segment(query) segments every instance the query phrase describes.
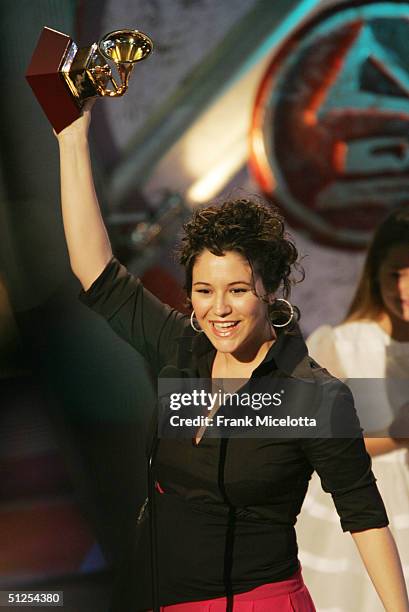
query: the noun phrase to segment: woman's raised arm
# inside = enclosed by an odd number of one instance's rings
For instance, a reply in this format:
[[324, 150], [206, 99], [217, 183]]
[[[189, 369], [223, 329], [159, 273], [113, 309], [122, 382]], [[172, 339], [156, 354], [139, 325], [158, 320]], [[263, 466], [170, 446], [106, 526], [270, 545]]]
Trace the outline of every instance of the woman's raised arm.
[[112, 256], [112, 251], [106, 228], [103, 221], [94, 185], [88, 142], [88, 132], [91, 115], [92, 102], [87, 104], [81, 117], [57, 135], [60, 153], [61, 191], [62, 211], [64, 228], [72, 270], [86, 291], [101, 273]]

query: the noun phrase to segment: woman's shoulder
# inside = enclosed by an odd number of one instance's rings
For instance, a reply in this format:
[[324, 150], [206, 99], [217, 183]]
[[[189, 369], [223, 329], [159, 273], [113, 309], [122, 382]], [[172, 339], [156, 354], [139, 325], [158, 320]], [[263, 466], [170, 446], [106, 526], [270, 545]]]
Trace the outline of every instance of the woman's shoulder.
[[334, 328], [329, 325], [323, 325], [316, 329], [308, 338], [306, 342], [307, 344], [309, 355], [332, 374], [336, 376], [342, 376], [342, 372], [337, 355], [336, 343], [335, 341]]
[[367, 347], [372, 346], [380, 347], [384, 348], [389, 342], [389, 337], [376, 322], [368, 319], [362, 319], [364, 320], [350, 321], [341, 324], [334, 327], [333, 331], [335, 342], [344, 345], [349, 345], [352, 347], [362, 346], [363, 342]]
[[327, 325], [323, 325], [316, 329], [308, 338], [308, 344], [313, 343], [330, 342], [334, 343], [341, 342], [349, 342], [353, 344], [359, 343], [364, 336], [366, 342], [369, 338], [378, 341], [385, 342], [385, 333], [376, 322], [369, 320], [360, 320], [358, 321], [349, 321], [335, 326]]
[[307, 343], [310, 355], [335, 375], [342, 378], [356, 377], [358, 371], [363, 372], [363, 367], [373, 372], [384, 364], [385, 347], [388, 343], [388, 337], [375, 321], [367, 320], [346, 322], [333, 327], [328, 325], [321, 326], [308, 338]]
[[325, 350], [329, 350], [333, 347], [335, 340], [335, 328], [330, 325], [326, 324], [319, 327], [310, 334], [307, 339], [306, 342], [310, 355], [314, 356], [317, 351]]
[[319, 363], [325, 367], [333, 374], [341, 378], [351, 376], [357, 370], [357, 365], [375, 356], [383, 355], [386, 341], [382, 330], [375, 322], [368, 320], [346, 322], [335, 326], [323, 325], [316, 329], [307, 340], [307, 344], [310, 355]]

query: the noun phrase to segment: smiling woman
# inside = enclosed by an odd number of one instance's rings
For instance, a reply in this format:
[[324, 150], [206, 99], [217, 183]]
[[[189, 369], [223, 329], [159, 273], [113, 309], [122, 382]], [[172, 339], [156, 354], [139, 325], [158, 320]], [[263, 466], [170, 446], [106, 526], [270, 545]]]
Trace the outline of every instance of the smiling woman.
[[[297, 249], [286, 233], [282, 216], [272, 207], [247, 199], [241, 199], [226, 202], [220, 206], [209, 206], [197, 210], [190, 221], [185, 224], [179, 255], [179, 263], [185, 267], [185, 288], [190, 299], [191, 295], [193, 268], [198, 256], [206, 250], [216, 256], [222, 256], [229, 251], [241, 254], [250, 267], [250, 283], [254, 292], [257, 275], [263, 283], [263, 293], [255, 293], [268, 302], [268, 294], [274, 294], [281, 285], [284, 298], [289, 296], [292, 282], [291, 271], [299, 269], [303, 280], [302, 268], [297, 263]], [[274, 312], [276, 316], [280, 314], [280, 308], [275, 305]], [[287, 320], [289, 316], [283, 316]]]
[[[215, 255], [206, 249], [197, 257], [193, 269], [193, 279], [191, 297], [192, 304], [198, 323], [214, 346], [227, 359], [245, 362], [262, 360], [275, 337], [268, 315], [267, 304], [258, 297], [267, 295], [260, 276], [253, 279], [251, 266], [240, 253], [229, 251], [222, 255]], [[270, 299], [275, 299], [271, 294]]]
[[[249, 377], [251, 373], [263, 360], [276, 338], [274, 327], [283, 319], [288, 330], [293, 322], [294, 312], [292, 306], [283, 298], [276, 300], [276, 292], [280, 288], [286, 298], [290, 292], [291, 280], [290, 275], [297, 260], [297, 249], [285, 233], [283, 219], [275, 209], [247, 199], [241, 199], [225, 203], [219, 207], [211, 206], [198, 210], [184, 227], [185, 232], [180, 249], [180, 263], [185, 266], [186, 276], [185, 288], [197, 323], [217, 351], [212, 370], [212, 377]], [[283, 301], [289, 306], [285, 310], [282, 306]]]
[[[185, 226], [179, 259], [186, 269], [186, 291], [193, 309], [191, 318], [160, 302], [114, 258], [99, 209], [92, 178], [87, 139], [90, 110], [86, 108], [84, 115], [58, 135], [61, 160], [63, 218], [72, 269], [83, 285], [81, 300], [105, 318], [118, 335], [144, 356], [154, 377], [176, 379], [179, 393], [187, 379], [245, 379], [239, 393], [253, 393], [261, 387], [273, 392], [284, 377], [298, 384], [295, 403], [300, 417], [305, 417], [317, 401], [305, 396], [305, 381], [310, 389], [335, 389], [333, 402], [323, 402], [328, 413], [340, 413], [355, 424], [352, 438], [250, 437], [246, 438], [199, 436], [192, 438], [153, 438], [150, 457], [150, 498], [139, 513], [135, 534], [128, 538], [130, 548], [114, 592], [111, 611], [200, 612], [314, 612], [314, 605], [302, 578], [294, 527], [313, 471], [317, 471], [326, 490], [331, 491], [344, 531], [364, 532], [369, 548], [375, 546], [378, 552], [369, 569], [387, 611], [401, 612], [409, 610], [399, 560], [387, 526], [388, 520], [372, 474], [349, 391], [310, 359], [288, 299], [297, 250], [285, 233], [283, 220], [271, 206], [244, 199], [199, 209]], [[378, 570], [388, 558], [388, 576]]]

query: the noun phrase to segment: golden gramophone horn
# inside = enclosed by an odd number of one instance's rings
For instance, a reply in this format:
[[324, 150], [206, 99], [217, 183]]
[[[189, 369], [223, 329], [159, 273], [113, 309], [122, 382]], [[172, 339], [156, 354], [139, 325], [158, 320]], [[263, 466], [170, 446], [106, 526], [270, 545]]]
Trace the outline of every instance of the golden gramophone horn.
[[133, 63], [145, 59], [151, 52], [153, 48], [153, 41], [145, 34], [137, 30], [117, 30], [109, 33], [102, 38], [98, 45], [101, 52], [106, 58], [111, 60], [118, 64], [125, 63]]
[[99, 95], [118, 96], [123, 95], [128, 88], [129, 76], [133, 68], [135, 63], [144, 59], [150, 54], [153, 48], [153, 43], [149, 36], [137, 30], [118, 30], [109, 33], [102, 38], [98, 45], [99, 50], [105, 58], [114, 62], [118, 70], [121, 80], [121, 84], [119, 87], [110, 73], [109, 77], [114, 86], [114, 90], [109, 90], [104, 87]]

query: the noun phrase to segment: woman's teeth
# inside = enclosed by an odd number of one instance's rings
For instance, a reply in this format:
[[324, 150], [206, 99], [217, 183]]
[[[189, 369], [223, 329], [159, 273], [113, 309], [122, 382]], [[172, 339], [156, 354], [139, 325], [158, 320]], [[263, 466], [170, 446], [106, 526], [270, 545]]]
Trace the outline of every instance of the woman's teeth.
[[238, 321], [234, 322], [229, 322], [217, 323], [213, 322], [213, 326], [218, 333], [224, 336], [230, 335], [232, 328], [236, 327], [238, 323]]

